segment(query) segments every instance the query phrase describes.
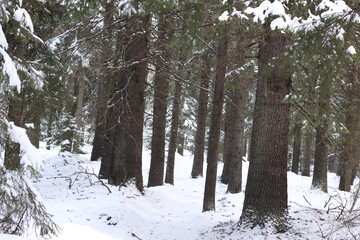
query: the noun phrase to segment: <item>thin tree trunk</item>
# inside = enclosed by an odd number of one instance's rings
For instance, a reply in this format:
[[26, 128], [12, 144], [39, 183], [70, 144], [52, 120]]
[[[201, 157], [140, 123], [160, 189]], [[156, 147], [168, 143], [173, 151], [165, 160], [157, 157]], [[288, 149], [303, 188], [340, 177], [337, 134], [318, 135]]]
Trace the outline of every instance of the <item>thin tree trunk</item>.
[[359, 77], [360, 73], [360, 67], [353, 69], [353, 76], [350, 75], [347, 80], [348, 82], [347, 86], [350, 86], [348, 90], [345, 94], [345, 119], [344, 124], [348, 132], [343, 132], [341, 138], [342, 148], [340, 152], [340, 177], [339, 190], [346, 191], [350, 192], [351, 188], [357, 173], [359, 169], [359, 162], [360, 152], [359, 148], [360, 140], [360, 108], [359, 104], [354, 104], [354, 102], [359, 101], [360, 91]]
[[327, 143], [328, 125], [327, 120], [323, 117], [329, 110], [330, 95], [331, 87], [331, 83], [328, 79], [324, 79], [320, 86], [319, 99], [318, 108], [319, 124], [316, 128], [315, 145], [314, 168], [313, 178], [312, 183], [312, 188], [318, 188], [327, 193], [327, 158], [328, 150]]
[[293, 147], [293, 151], [292, 166], [292, 170], [290, 170], [296, 174], [298, 174], [299, 170], [299, 166], [301, 150], [301, 125], [300, 123], [296, 123], [294, 127], [294, 132]]
[[76, 153], [80, 153], [83, 139], [82, 132], [83, 123], [82, 122], [83, 115], [82, 113], [84, 102], [85, 86], [85, 82], [83, 78], [79, 76], [78, 81], [78, 90], [77, 103], [75, 116], [76, 130], [75, 135], [75, 139], [73, 151]]
[[165, 133], [166, 123], [167, 101], [169, 86], [169, 80], [170, 76], [169, 71], [164, 69], [171, 60], [171, 53], [169, 48], [170, 40], [170, 33], [169, 31], [170, 23], [166, 16], [161, 16], [158, 25], [158, 51], [160, 51], [160, 56], [158, 56], [156, 64], [157, 65], [154, 82], [154, 98], [153, 121], [151, 149], [151, 160], [148, 183], [148, 187], [163, 185], [165, 156]]
[[230, 126], [235, 122], [230, 122], [232, 117], [231, 111], [232, 99], [229, 97], [226, 102], [225, 111], [224, 135], [224, 139], [223, 158], [223, 168], [222, 173], [220, 179], [223, 184], [228, 184], [229, 182], [231, 166], [230, 165], [229, 149], [232, 147], [230, 141], [230, 136], [229, 138], [231, 128]]
[[[178, 135], [178, 140], [177, 153], [181, 155], [182, 157], [184, 154], [184, 150], [186, 142], [184, 141], [186, 141], [184, 128], [184, 122], [185, 122], [180, 115], [181, 119], [179, 126], [180, 129]], [[183, 105], [182, 103], [181, 105]]]
[[305, 136], [305, 140], [304, 153], [302, 172], [302, 176], [310, 176], [310, 170], [312, 151], [313, 153], [312, 148], [314, 140], [314, 137], [310, 129], [308, 131]]
[[315, 147], [314, 168], [313, 179], [312, 184], [312, 188], [318, 188], [325, 192], [327, 192], [327, 146], [326, 141], [327, 133], [327, 125], [325, 124], [317, 127], [316, 128]]
[[203, 212], [208, 211], [215, 210], [215, 193], [217, 173], [217, 165], [219, 150], [219, 145], [220, 135], [222, 116], [224, 97], [225, 76], [227, 64], [228, 37], [229, 25], [221, 26], [220, 33], [220, 37], [218, 45], [216, 61], [216, 69], [215, 84], [213, 100], [213, 106], [212, 110], [210, 131], [208, 148], [207, 161], [207, 166], [205, 186], [203, 204]]
[[171, 124], [170, 137], [168, 153], [167, 162], [166, 168], [165, 183], [174, 184], [174, 172], [175, 160], [175, 156], [177, 145], [178, 134], [178, 130], [180, 114], [180, 106], [182, 87], [181, 83], [178, 81], [176, 81], [175, 86], [175, 91], [173, 100], [173, 104]]
[[235, 90], [232, 92], [231, 97], [232, 103], [230, 107], [231, 116], [230, 122], [233, 122], [230, 126], [229, 137], [230, 138], [229, 143], [230, 144], [228, 149], [229, 153], [228, 155], [230, 164], [230, 176], [228, 185], [227, 192], [232, 193], [238, 193], [241, 191], [242, 177], [242, 156], [244, 137], [244, 131], [245, 109], [245, 103], [247, 98], [248, 90], [247, 83], [244, 81], [239, 81], [239, 79], [235, 79]]
[[195, 148], [193, 165], [191, 174], [192, 178], [196, 178], [203, 175], [204, 150], [205, 144], [206, 122], [207, 117], [208, 113], [208, 90], [210, 82], [211, 64], [211, 60], [207, 52], [204, 53], [202, 70], [199, 96], [198, 98], [197, 127], [195, 139]]
[[279, 56], [284, 50], [290, 41], [289, 36], [283, 33], [271, 30], [269, 19], [263, 26], [262, 38], [260, 43], [259, 56], [259, 66], [254, 115], [249, 160], [250, 163], [245, 193], [245, 197], [242, 215], [240, 219], [241, 224], [250, 224], [251, 226], [262, 225], [269, 221], [273, 221], [279, 231], [285, 231], [284, 221], [286, 220], [288, 206], [287, 199], [287, 168], [288, 146], [289, 105], [283, 102], [284, 97], [289, 93], [291, 82], [291, 74], [282, 60], [284, 56]]

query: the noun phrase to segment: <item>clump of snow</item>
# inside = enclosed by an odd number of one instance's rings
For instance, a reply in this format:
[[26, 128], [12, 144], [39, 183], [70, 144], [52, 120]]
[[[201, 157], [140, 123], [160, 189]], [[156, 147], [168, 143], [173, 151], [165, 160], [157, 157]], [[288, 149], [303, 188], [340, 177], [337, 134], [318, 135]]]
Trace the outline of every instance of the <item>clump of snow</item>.
[[[355, 12], [342, 0], [324, 0], [319, 4], [318, 4], [316, 9], [322, 12], [318, 15], [315, 15], [308, 11], [308, 18], [304, 19], [297, 16], [293, 16], [285, 12], [287, 8], [286, 5], [287, 1], [275, 0], [272, 2], [268, 0], [264, 0], [256, 7], [247, 7], [244, 12], [247, 14], [253, 15], [253, 21], [256, 22], [264, 23], [265, 19], [271, 16], [278, 16], [278, 18], [274, 19], [271, 24], [271, 29], [287, 29], [297, 32], [295, 31], [303, 30], [307, 31], [312, 30], [318, 26], [322, 25], [324, 19], [332, 18], [335, 17], [353, 21], [353, 22], [360, 23], [360, 16]], [[343, 39], [343, 32], [340, 31], [336, 37], [339, 39]], [[306, 5], [305, 1], [303, 5]]]
[[10, 86], [14, 86], [16, 87], [18, 92], [22, 91], [21, 90], [21, 82], [17, 73], [17, 71], [14, 63], [10, 57], [5, 50], [1, 47], [0, 48], [0, 53], [3, 57], [4, 61], [3, 66], [3, 73], [7, 75], [8, 75], [9, 79]]
[[8, 131], [12, 141], [16, 142], [20, 145], [20, 149], [23, 154], [21, 161], [24, 166], [30, 166], [36, 169], [36, 170], [40, 170], [42, 167], [42, 161], [41, 157], [38, 153], [38, 149], [32, 145], [26, 133], [26, 129], [16, 126], [13, 122], [9, 122], [8, 125]]
[[229, 13], [230, 12], [226, 11], [224, 12], [220, 15], [218, 19], [220, 20], [218, 21], [227, 21], [228, 20], [230, 16], [229, 17]]
[[347, 50], [348, 53], [352, 55], [355, 55], [357, 53], [355, 48], [353, 47], [355, 46], [350, 46]]
[[27, 28], [32, 34], [34, 31], [34, 29], [33, 24], [31, 18], [29, 14], [26, 10], [27, 9], [22, 8], [18, 8], [14, 13], [14, 19], [19, 22], [22, 27]]

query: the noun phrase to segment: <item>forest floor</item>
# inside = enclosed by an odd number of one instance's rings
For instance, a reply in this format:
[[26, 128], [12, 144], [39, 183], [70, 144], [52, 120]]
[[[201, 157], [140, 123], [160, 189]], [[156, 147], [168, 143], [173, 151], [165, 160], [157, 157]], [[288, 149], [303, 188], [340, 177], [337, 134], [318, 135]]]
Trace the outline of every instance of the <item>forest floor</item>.
[[[202, 204], [205, 178], [191, 179], [192, 155], [176, 156], [175, 175], [175, 186], [167, 185], [158, 187], [146, 188], [144, 194], [139, 193], [133, 185], [119, 188], [100, 182], [96, 176], [100, 166], [100, 162], [89, 162], [90, 154], [76, 155], [68, 153], [59, 153], [58, 149], [49, 150], [39, 149], [44, 161], [44, 168], [41, 178], [34, 183], [40, 194], [47, 209], [54, 217], [54, 221], [61, 227], [62, 231], [54, 240], [77, 240], [81, 239], [92, 240], [171, 240], [218, 239], [232, 240], [243, 239], [265, 240], [280, 239], [286, 240], [315, 239], [360, 239], [360, 225], [356, 225], [359, 221], [359, 217], [351, 221], [349, 219], [360, 214], [355, 209], [351, 214], [344, 210], [350, 209], [352, 202], [352, 195], [337, 190], [339, 179], [335, 174], [328, 173], [329, 193], [324, 193], [318, 190], [310, 190], [311, 178], [288, 173], [289, 215], [289, 230], [285, 233], [277, 233], [270, 227], [248, 229], [237, 225], [241, 213], [244, 196], [244, 192], [237, 194], [226, 194], [226, 186], [218, 181], [216, 192], [216, 211], [202, 213]], [[144, 185], [147, 181], [150, 162], [150, 151], [144, 151], [143, 158], [143, 169]], [[25, 239], [0, 234], [0, 240], [16, 240]], [[248, 163], [244, 161], [243, 168], [243, 179], [246, 179]], [[220, 176], [222, 169], [222, 164], [219, 163], [218, 172]], [[26, 239], [37, 239], [32, 236]], [[246, 181], [242, 183], [244, 190]]]

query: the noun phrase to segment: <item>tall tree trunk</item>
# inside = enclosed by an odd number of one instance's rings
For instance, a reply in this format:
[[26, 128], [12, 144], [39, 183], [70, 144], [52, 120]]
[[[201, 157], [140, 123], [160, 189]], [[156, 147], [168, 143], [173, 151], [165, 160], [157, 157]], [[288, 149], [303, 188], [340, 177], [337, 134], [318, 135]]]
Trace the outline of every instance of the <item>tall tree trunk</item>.
[[210, 82], [211, 66], [211, 60], [208, 52], [205, 52], [203, 58], [203, 64], [200, 83], [200, 88], [198, 100], [197, 125], [195, 140], [195, 149], [192, 170], [191, 174], [192, 178], [196, 178], [203, 175], [204, 150], [205, 144], [206, 122], [207, 117], [208, 113], [208, 90]]
[[230, 161], [229, 154], [229, 149], [232, 147], [230, 142], [230, 138], [229, 136], [231, 127], [230, 126], [235, 122], [230, 122], [232, 117], [231, 114], [231, 110], [232, 100], [229, 96], [226, 102], [225, 111], [224, 135], [223, 156], [223, 168], [222, 173], [220, 179], [223, 184], [229, 184], [230, 172], [231, 169], [229, 159]]
[[85, 86], [85, 82], [83, 78], [79, 76], [78, 81], [78, 88], [77, 103], [75, 116], [76, 130], [75, 135], [75, 139], [73, 151], [75, 153], [81, 153], [81, 147], [83, 144], [83, 137], [82, 130], [83, 124], [82, 122], [83, 114], [82, 114], [84, 102]]
[[169, 85], [170, 72], [165, 69], [169, 67], [167, 65], [171, 60], [171, 53], [169, 48], [170, 40], [170, 21], [166, 18], [169, 16], [160, 16], [158, 27], [158, 39], [157, 39], [159, 55], [156, 60], [156, 70], [154, 82], [154, 97], [153, 120], [151, 150], [151, 160], [148, 183], [148, 187], [163, 185], [165, 156], [165, 133], [166, 123], [167, 101]]
[[251, 226], [262, 225], [267, 221], [272, 221], [276, 224], [279, 231], [284, 231], [284, 223], [287, 213], [288, 206], [287, 199], [287, 168], [288, 146], [289, 105], [283, 102], [284, 97], [289, 93], [291, 82], [291, 75], [281, 54], [289, 43], [289, 36], [278, 31], [271, 31], [269, 19], [263, 26], [263, 29], [258, 58], [259, 62], [258, 78], [255, 105], [249, 160], [250, 163], [245, 193], [245, 197], [242, 215], [240, 221], [242, 224], [250, 224]]
[[293, 150], [292, 167], [291, 171], [295, 173], [296, 174], [298, 174], [299, 170], [299, 166], [301, 150], [301, 127], [302, 127], [300, 123], [295, 123], [294, 128]]
[[312, 146], [314, 141], [314, 137], [312, 131], [310, 130], [308, 130], [305, 136], [305, 143], [304, 150], [302, 172], [302, 176], [310, 176], [310, 170], [312, 153], [313, 151]]
[[360, 140], [360, 108], [359, 104], [355, 104], [353, 103], [359, 101], [360, 91], [360, 85], [359, 81], [360, 75], [360, 64], [357, 68], [353, 69], [352, 73], [347, 80], [349, 88], [345, 93], [345, 119], [344, 124], [348, 132], [342, 133], [341, 142], [343, 146], [340, 152], [340, 177], [339, 190], [346, 191], [350, 191], [355, 177], [359, 169], [359, 162], [360, 152], [359, 148]]
[[[125, 183], [133, 179], [139, 191], [143, 191], [142, 162], [142, 151], [143, 129], [145, 101], [145, 86], [147, 74], [148, 29], [149, 23], [149, 16], [135, 16], [126, 20], [124, 27], [126, 34], [123, 40], [125, 44], [123, 50], [125, 66], [120, 75], [119, 83], [122, 94], [121, 103], [120, 121], [117, 126], [122, 133], [119, 133], [123, 138], [116, 142], [116, 147], [119, 152], [119, 158], [114, 159], [114, 164], [115, 168], [111, 169], [112, 173], [108, 181], [116, 185]], [[118, 169], [123, 167], [124, 165], [125, 169]]]
[[244, 135], [245, 106], [246, 101], [248, 93], [248, 85], [245, 80], [241, 81], [236, 78], [235, 83], [235, 88], [231, 95], [231, 101], [230, 112], [231, 117], [229, 121], [231, 123], [228, 135], [230, 139], [228, 143], [231, 145], [227, 148], [229, 152], [227, 156], [229, 157], [228, 161], [230, 166], [229, 181], [227, 191], [231, 193], [238, 193], [241, 191], [242, 177], [242, 163]]
[[208, 211], [215, 210], [215, 195], [217, 172], [217, 165], [219, 150], [219, 145], [220, 135], [222, 116], [224, 97], [225, 76], [227, 64], [228, 37], [229, 25], [225, 25], [220, 27], [219, 34], [219, 38], [216, 61], [216, 68], [215, 85], [213, 99], [213, 106], [212, 110], [210, 131], [209, 138], [207, 160], [207, 166], [205, 186], [203, 204], [203, 212]]
[[315, 145], [314, 168], [313, 178], [312, 183], [312, 188], [318, 188], [327, 193], [327, 159], [328, 149], [327, 145], [328, 129], [328, 125], [327, 120], [325, 116], [329, 111], [329, 107], [331, 87], [331, 81], [325, 78], [320, 84], [319, 100], [318, 107], [318, 114], [319, 122], [316, 128]]
[[[101, 57], [102, 67], [98, 81], [98, 93], [96, 105], [95, 132], [93, 142], [93, 146], [91, 156], [91, 161], [96, 161], [100, 159], [104, 162], [105, 165], [109, 165], [103, 157], [104, 153], [104, 149], [110, 147], [105, 147], [105, 143], [112, 144], [108, 140], [106, 131], [111, 130], [107, 126], [106, 119], [109, 98], [109, 92], [114, 90], [109, 86], [113, 85], [113, 76], [108, 68], [110, 67], [112, 61], [111, 60], [112, 45], [111, 41], [113, 36], [113, 12], [114, 8], [112, 2], [105, 4], [104, 26], [102, 48], [102, 53]], [[103, 176], [108, 175], [103, 172], [102, 173]], [[110, 169], [107, 167], [103, 167], [103, 169]]]
[[182, 87], [181, 83], [178, 81], [176, 81], [175, 86], [175, 90], [172, 107], [173, 105], [172, 114], [171, 125], [170, 136], [168, 153], [165, 178], [165, 183], [174, 184], [174, 172], [175, 160], [175, 156], [177, 145], [178, 134], [178, 130], [180, 114], [180, 106]]

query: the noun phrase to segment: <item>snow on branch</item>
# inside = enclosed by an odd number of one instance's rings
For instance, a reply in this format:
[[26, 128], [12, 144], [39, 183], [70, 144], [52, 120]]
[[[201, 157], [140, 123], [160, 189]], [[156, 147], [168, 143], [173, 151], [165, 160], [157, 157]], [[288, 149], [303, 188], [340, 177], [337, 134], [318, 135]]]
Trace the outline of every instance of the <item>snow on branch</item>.
[[[318, 15], [311, 13], [310, 9], [308, 9], [308, 17], [305, 19], [299, 16], [294, 16], [288, 13], [287, 0], [273, 0], [275, 1], [264, 0], [256, 7], [247, 7], [243, 12], [249, 15], [253, 15], [253, 21], [256, 22], [264, 23], [268, 17], [276, 17], [271, 23], [270, 25], [273, 30], [278, 29], [282, 30], [287, 29], [291, 31], [310, 31], [317, 27], [322, 25], [323, 21], [330, 18], [340, 18], [357, 23], [360, 23], [360, 16], [346, 4], [344, 0], [323, 0], [317, 5], [316, 10], [320, 12]], [[229, 12], [224, 12], [220, 18], [224, 21], [228, 20]], [[238, 15], [242, 12], [237, 11], [237, 14], [230, 14], [232, 15]], [[341, 39], [341, 35], [337, 38]]]
[[22, 27], [27, 28], [32, 34], [34, 31], [34, 29], [32, 21], [30, 16], [28, 12], [23, 8], [18, 8], [14, 13], [14, 19], [19, 22]]
[[8, 47], [8, 45], [4, 32], [3, 32], [1, 24], [0, 25], [0, 47], [4, 48], [6, 50]]
[[21, 82], [18, 75], [17, 70], [14, 63], [11, 58], [4, 49], [0, 46], [0, 55], [2, 55], [4, 61], [3, 66], [3, 73], [7, 75], [8, 75], [9, 79], [10, 86], [14, 86], [16, 87], [18, 92], [20, 92], [21, 88]]
[[22, 159], [21, 158], [22, 163], [25, 167], [29, 166], [34, 168], [37, 170], [41, 169], [43, 166], [42, 159], [39, 158], [40, 154], [38, 154], [38, 149], [32, 145], [26, 133], [26, 129], [17, 126], [12, 122], [8, 122], [8, 131], [12, 141], [16, 142], [20, 145], [20, 149], [23, 154]]

